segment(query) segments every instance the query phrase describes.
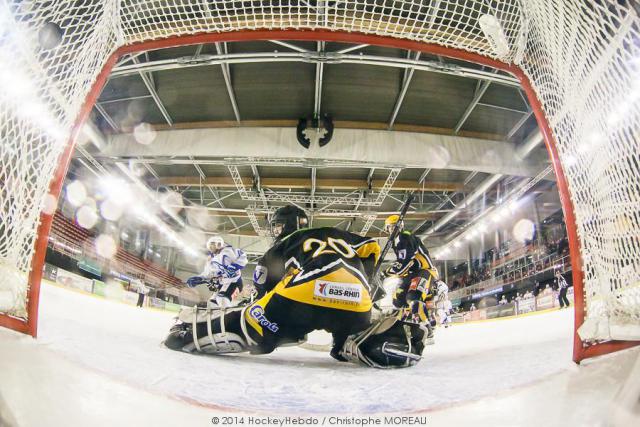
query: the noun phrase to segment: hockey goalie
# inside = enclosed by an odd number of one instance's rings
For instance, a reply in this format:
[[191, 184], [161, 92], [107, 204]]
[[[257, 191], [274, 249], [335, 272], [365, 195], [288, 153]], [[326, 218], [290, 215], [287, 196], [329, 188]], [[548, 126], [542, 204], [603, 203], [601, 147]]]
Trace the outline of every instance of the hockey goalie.
[[270, 353], [280, 346], [304, 342], [306, 334], [314, 330], [325, 330], [332, 334], [333, 343], [330, 355], [340, 361], [357, 363], [372, 367], [383, 368], [411, 366], [420, 361], [426, 337], [424, 329], [414, 323], [401, 321], [394, 314], [371, 322], [372, 302], [370, 280], [380, 256], [380, 247], [375, 240], [334, 228], [307, 228], [308, 219], [304, 211], [294, 206], [286, 206], [276, 211], [270, 224], [276, 242], [259, 261], [252, 278], [258, 293], [256, 302], [234, 307], [184, 310], [164, 342], [166, 347], [178, 351], [222, 354], [248, 352], [256, 355]]

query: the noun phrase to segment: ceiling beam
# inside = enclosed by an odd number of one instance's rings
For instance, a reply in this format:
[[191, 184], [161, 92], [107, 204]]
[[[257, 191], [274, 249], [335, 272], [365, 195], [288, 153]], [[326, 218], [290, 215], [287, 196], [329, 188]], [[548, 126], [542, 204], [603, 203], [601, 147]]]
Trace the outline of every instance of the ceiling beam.
[[115, 67], [110, 75], [110, 79], [142, 72], [147, 72], [203, 66], [221, 65], [220, 64], [282, 62], [326, 63], [342, 63], [392, 67], [405, 69], [414, 68], [418, 71], [424, 71], [489, 81], [508, 86], [519, 88], [520, 84], [516, 77], [473, 68], [451, 63], [443, 63], [431, 60], [418, 60], [406, 58], [375, 55], [342, 54], [337, 52], [324, 52], [313, 51], [309, 52], [263, 52], [208, 55], [201, 55], [198, 59], [190, 56], [139, 63]]
[[474, 95], [463, 115], [459, 120], [454, 129], [454, 134], [457, 134], [473, 111], [488, 88], [492, 81], [484, 81]]
[[[241, 122], [241, 118], [235, 95], [232, 85], [230, 72], [230, 68], [228, 63], [222, 63], [221, 65], [223, 76], [232, 107], [237, 122]], [[227, 55], [227, 51], [226, 43], [218, 43], [220, 42], [214, 44], [219, 55]]]
[[[236, 184], [231, 177], [208, 177], [204, 179], [194, 176], [178, 176], [174, 177], [162, 177], [158, 180], [158, 184], [168, 186], [192, 186], [209, 185], [220, 188], [236, 188]], [[412, 180], [396, 180], [389, 188], [394, 191], [461, 191], [465, 185], [455, 182], [426, 182], [422, 184]], [[284, 189], [314, 189], [313, 179], [307, 178], [275, 178], [260, 177], [261, 188]], [[314, 192], [320, 189], [350, 190], [355, 189], [368, 189], [368, 181], [363, 179], [316, 179]], [[375, 179], [371, 181], [372, 189], [382, 190], [387, 180]], [[244, 187], [250, 187], [253, 177], [241, 177]]]
[[[156, 90], [151, 73], [152, 72], [148, 72], [139, 71], [138, 73], [142, 79], [147, 89], [151, 95], [158, 108], [169, 126], [173, 126], [173, 121], [161, 100]], [[133, 57], [132, 60], [137, 65], [141, 65], [137, 57]]]
[[309, 52], [308, 50], [298, 46], [294, 45], [291, 43], [278, 40], [269, 40], [270, 42], [287, 48], [298, 52], [302, 52], [304, 53]]
[[112, 129], [118, 132], [121, 130], [119, 128], [113, 119], [100, 104], [95, 104], [94, 107], [102, 116]]
[[[416, 69], [412, 67], [404, 71], [406, 74], [402, 84], [401, 90], [397, 99], [389, 122], [388, 129], [390, 130], [392, 129], [406, 94], [412, 79], [414, 73]], [[414, 60], [419, 60], [422, 52], [417, 52]]]
[[369, 44], [361, 44], [353, 46], [337, 51], [335, 52], [339, 54], [344, 54], [358, 50], [369, 46]]
[[479, 102], [477, 105], [495, 109], [499, 109], [501, 110], [508, 111], [524, 115], [528, 115], [529, 111], [525, 111], [509, 107], [502, 106], [493, 104]]
[[[359, 217], [366, 218], [370, 216], [379, 217], [389, 215], [396, 212], [378, 212], [376, 211], [356, 213], [351, 212], [348, 214], [341, 215], [330, 212], [317, 211], [314, 215], [316, 219], [339, 219]], [[219, 217], [248, 218], [249, 215], [245, 209], [234, 209], [210, 208], [204, 207], [208, 212], [209, 216]], [[407, 212], [406, 217], [407, 220], [413, 220], [436, 219], [439, 212], [427, 212], [421, 211], [419, 212]], [[256, 216], [264, 217], [265, 213], [257, 209], [252, 209]], [[203, 209], [201, 206], [193, 206], [194, 208]], [[188, 209], [192, 206], [183, 206], [182, 208]]]
[[511, 139], [513, 136], [531, 116], [533, 114], [533, 110], [530, 110], [529, 112], [521, 117], [511, 129], [506, 136], [507, 140]]
[[317, 185], [317, 176], [316, 178], [317, 173], [317, 169], [314, 167], [312, 167], [311, 170], [311, 193], [312, 199], [314, 196], [316, 191]]
[[104, 105], [112, 103], [124, 102], [142, 99], [152, 98], [152, 95], [148, 94], [149, 95], [131, 96], [122, 98], [118, 98], [105, 100], [101, 100], [96, 103], [96, 105]]
[[253, 178], [256, 188], [262, 199], [262, 203], [264, 208], [268, 208], [268, 202], [265, 195], [261, 182], [261, 177], [258, 170], [257, 166], [252, 164], [251, 167]]
[[[216, 203], [224, 210], [225, 206], [222, 202], [222, 200], [216, 190], [209, 185], [204, 184], [208, 190], [209, 190], [216, 200]], [[206, 181], [207, 177], [201, 167], [196, 163], [192, 164], [200, 176], [198, 178], [200, 182]], [[233, 224], [233, 226], [237, 228], [237, 225], [233, 219], [233, 218], [229, 217], [229, 221]], [[193, 156], [189, 158], [193, 161]]]
[[[316, 65], [315, 84], [315, 92], [314, 113], [314, 117], [317, 118], [320, 116], [321, 112], [322, 90], [323, 84], [323, 79], [324, 63], [319, 61]], [[320, 55], [324, 53], [325, 42], [320, 40], [317, 44], [317, 51]]]
[[[248, 192], [243, 179], [240, 175], [238, 168], [234, 165], [228, 165], [227, 167], [230, 174], [233, 182], [239, 194], [243, 200], [247, 200], [248, 196]], [[266, 235], [264, 230], [261, 227], [256, 216], [255, 208], [251, 207], [247, 207], [245, 211], [257, 235], [261, 236]], [[260, 192], [260, 200], [266, 205], [266, 198], [264, 192]]]
[[418, 181], [418, 184], [422, 185], [428, 175], [431, 171], [431, 168], [426, 168], [422, 174], [421, 175]]

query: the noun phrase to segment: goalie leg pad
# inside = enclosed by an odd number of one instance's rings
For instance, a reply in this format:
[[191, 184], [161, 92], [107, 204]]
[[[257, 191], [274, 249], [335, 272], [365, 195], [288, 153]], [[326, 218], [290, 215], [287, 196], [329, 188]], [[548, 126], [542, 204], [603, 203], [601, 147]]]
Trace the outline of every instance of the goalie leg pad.
[[[210, 354], [219, 354], [238, 353], [248, 351], [255, 342], [248, 336], [243, 316], [245, 308], [240, 307], [227, 309], [200, 309], [195, 307], [191, 309], [186, 309], [181, 312], [178, 317], [181, 322], [173, 327], [164, 343], [170, 349], [188, 352], [200, 352]], [[230, 325], [227, 316], [232, 319]]]
[[392, 316], [380, 321], [360, 333], [348, 337], [339, 354], [342, 360], [358, 363], [377, 368], [396, 368], [413, 366], [420, 360], [423, 347], [421, 340], [423, 333], [416, 325], [405, 325]]
[[[246, 344], [242, 337], [234, 333], [228, 332], [224, 333], [217, 333], [207, 336], [198, 339], [198, 351], [207, 354], [222, 354], [241, 353], [247, 351]], [[183, 347], [183, 351], [190, 352], [196, 351], [196, 346], [195, 342], [192, 342]]]

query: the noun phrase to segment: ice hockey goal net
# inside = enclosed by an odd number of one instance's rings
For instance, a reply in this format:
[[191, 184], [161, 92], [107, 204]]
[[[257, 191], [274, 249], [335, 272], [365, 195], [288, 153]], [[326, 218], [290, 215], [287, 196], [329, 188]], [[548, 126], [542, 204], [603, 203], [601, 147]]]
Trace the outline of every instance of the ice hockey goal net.
[[385, 45], [459, 58], [506, 70], [518, 76], [536, 113], [557, 176], [569, 233], [576, 291], [576, 359], [633, 344], [640, 336], [640, 81], [640, 23], [637, 6], [627, 0], [488, 0], [225, 1], [199, 0], [118, 1], [114, 0], [7, 1], [0, 2], [0, 277], [0, 324], [35, 335], [39, 286], [51, 217], [41, 209], [58, 197], [73, 146], [74, 135], [88, 113], [117, 58], [132, 52], [184, 44], [259, 39], [327, 40]]

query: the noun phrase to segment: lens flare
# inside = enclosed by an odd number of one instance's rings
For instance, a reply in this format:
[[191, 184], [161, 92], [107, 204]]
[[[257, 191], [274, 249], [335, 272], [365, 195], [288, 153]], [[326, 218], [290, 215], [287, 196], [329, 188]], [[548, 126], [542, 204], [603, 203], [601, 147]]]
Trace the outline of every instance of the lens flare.
[[113, 258], [117, 251], [117, 246], [115, 240], [110, 235], [102, 234], [96, 238], [95, 243], [95, 248], [98, 255], [104, 258], [109, 259]]
[[51, 194], [47, 194], [44, 199], [43, 201], [43, 205], [42, 212], [47, 215], [52, 215], [56, 211], [57, 205], [57, 201], [56, 197]]
[[134, 127], [133, 135], [135, 139], [139, 144], [146, 145], [150, 145], [156, 139], [157, 133], [155, 129], [149, 124], [143, 122]]
[[513, 230], [513, 235], [516, 240], [523, 242], [532, 240], [535, 232], [535, 226], [533, 222], [527, 219], [521, 219], [514, 225]]
[[84, 205], [76, 212], [76, 220], [78, 224], [82, 227], [86, 229], [90, 229], [94, 227], [98, 221], [98, 216], [94, 208], [88, 205]]
[[67, 185], [66, 190], [66, 197], [69, 203], [74, 206], [81, 206], [84, 202], [87, 196], [87, 191], [85, 185], [80, 181], [74, 181]]
[[100, 212], [103, 218], [110, 221], [116, 221], [122, 216], [124, 208], [122, 204], [117, 202], [113, 198], [109, 198], [103, 202], [100, 207]]

